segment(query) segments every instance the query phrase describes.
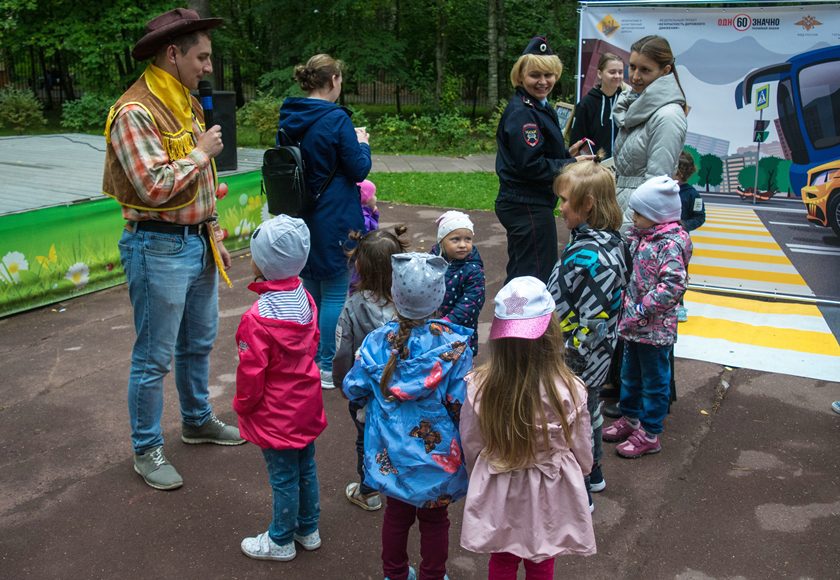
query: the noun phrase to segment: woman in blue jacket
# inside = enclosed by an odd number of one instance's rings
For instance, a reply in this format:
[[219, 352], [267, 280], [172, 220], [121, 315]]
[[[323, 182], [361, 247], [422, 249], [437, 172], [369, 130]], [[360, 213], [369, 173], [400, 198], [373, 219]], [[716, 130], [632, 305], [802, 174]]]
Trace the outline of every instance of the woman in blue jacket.
[[362, 231], [365, 224], [356, 183], [365, 179], [371, 168], [371, 154], [366, 130], [353, 128], [350, 110], [335, 104], [341, 92], [343, 63], [324, 53], [310, 58], [306, 64], [295, 67], [295, 79], [308, 96], [286, 98], [280, 109], [279, 126], [292, 140], [301, 144], [307, 186], [313, 191], [319, 191], [327, 184], [310, 214], [301, 216], [310, 230], [311, 248], [307, 263], [301, 274], [305, 288], [314, 297], [318, 310], [318, 322], [321, 336], [316, 361], [320, 366], [322, 388], [333, 389], [332, 362], [335, 352], [335, 329], [348, 292], [349, 279], [345, 247], [350, 231]]
[[499, 192], [495, 205], [495, 213], [507, 233], [508, 264], [505, 283], [518, 276], [534, 276], [546, 283], [558, 258], [558, 242], [553, 211], [557, 203], [552, 187], [554, 178], [565, 165], [578, 159], [593, 159], [592, 155], [577, 156], [583, 140], [567, 149], [557, 115], [547, 100], [562, 71], [562, 62], [552, 51], [543, 37], [534, 37], [511, 69], [511, 81], [516, 90], [501, 118], [496, 135], [497, 146], [496, 171], [499, 178]]

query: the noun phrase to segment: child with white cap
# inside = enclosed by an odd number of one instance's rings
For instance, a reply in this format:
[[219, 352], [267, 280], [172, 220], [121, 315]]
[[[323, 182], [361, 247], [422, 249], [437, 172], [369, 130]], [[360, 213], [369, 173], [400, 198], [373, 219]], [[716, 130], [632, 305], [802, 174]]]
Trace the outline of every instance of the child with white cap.
[[619, 407], [623, 416], [603, 431], [603, 441], [621, 442], [616, 449], [620, 456], [632, 459], [661, 451], [660, 435], [669, 406], [671, 369], [669, 362], [669, 354], [677, 336], [677, 307], [687, 285], [687, 267], [693, 249], [689, 235], [680, 223], [681, 207], [678, 183], [668, 175], [650, 178], [631, 194], [629, 207], [633, 212], [633, 226], [626, 235], [633, 258], [631, 277], [624, 295], [618, 334], [625, 341], [621, 372], [621, 390]]
[[437, 242], [430, 253], [441, 256], [449, 262], [446, 274], [446, 294], [437, 315], [444, 320], [470, 328], [474, 331], [470, 339], [470, 345], [474, 357], [478, 351], [478, 321], [480, 312], [485, 302], [485, 277], [482, 260], [477, 248], [473, 244], [474, 226], [468, 215], [462, 212], [452, 210], [444, 212], [437, 220], [438, 225]]
[[354, 365], [343, 381], [344, 392], [351, 401], [368, 404], [365, 421], [365, 483], [381, 492], [387, 499], [382, 528], [382, 555], [384, 576], [393, 580], [415, 579], [417, 573], [409, 565], [407, 550], [408, 534], [416, 518], [420, 521], [421, 549], [420, 578], [439, 580], [446, 577], [449, 523], [447, 506], [465, 495], [467, 484], [458, 429], [460, 410], [465, 394], [465, 376], [472, 366], [472, 354], [467, 345], [472, 330], [431, 318], [441, 305], [445, 292], [446, 261], [440, 257], [418, 252], [392, 255], [392, 295], [399, 318], [368, 334], [360, 348]]
[[584, 479], [593, 465], [586, 387], [564, 363], [562, 329], [554, 314], [555, 302], [542, 280], [529, 276], [514, 278], [500, 290], [495, 299], [495, 316], [490, 330], [489, 359], [467, 378], [467, 399], [462, 410], [460, 429], [470, 479], [462, 524], [461, 545], [472, 552], [491, 553], [488, 578], [515, 580], [520, 560], [524, 560], [527, 579], [549, 580], [554, 577], [554, 557], [562, 555], [591, 555], [597, 551]]
[[238, 413], [242, 437], [261, 448], [266, 463], [273, 494], [273, 517], [267, 531], [241, 541], [241, 549], [247, 556], [257, 559], [287, 561], [296, 557], [295, 541], [308, 551], [320, 548], [319, 521], [319, 484], [316, 470], [314, 441], [326, 427], [319, 369], [315, 361], [319, 336], [316, 307], [313, 298], [303, 287], [299, 275], [307, 260], [310, 246], [309, 230], [302, 220], [280, 215], [257, 227], [251, 238], [252, 267], [257, 280], [248, 286], [260, 297], [242, 317], [236, 336], [239, 359], [233, 408]]

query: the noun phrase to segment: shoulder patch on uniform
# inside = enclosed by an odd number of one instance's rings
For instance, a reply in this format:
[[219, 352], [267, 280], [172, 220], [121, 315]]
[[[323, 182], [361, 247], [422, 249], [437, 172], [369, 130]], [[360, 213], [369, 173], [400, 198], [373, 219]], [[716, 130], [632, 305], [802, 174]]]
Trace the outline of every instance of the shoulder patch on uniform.
[[522, 132], [525, 143], [530, 147], [534, 147], [540, 143], [541, 139], [541, 134], [538, 125], [535, 123], [525, 123], [522, 128]]

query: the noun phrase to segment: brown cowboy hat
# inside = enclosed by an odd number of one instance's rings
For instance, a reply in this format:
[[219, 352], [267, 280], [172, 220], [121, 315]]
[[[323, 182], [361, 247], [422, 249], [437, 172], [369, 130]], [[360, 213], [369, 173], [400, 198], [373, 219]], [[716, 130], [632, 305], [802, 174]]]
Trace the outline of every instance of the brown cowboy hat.
[[137, 60], [145, 60], [154, 56], [161, 47], [169, 43], [174, 39], [185, 34], [196, 31], [213, 29], [221, 25], [224, 21], [219, 18], [206, 18], [202, 19], [196, 11], [184, 8], [177, 8], [166, 12], [150, 20], [146, 25], [145, 34], [135, 45], [132, 51], [132, 56]]

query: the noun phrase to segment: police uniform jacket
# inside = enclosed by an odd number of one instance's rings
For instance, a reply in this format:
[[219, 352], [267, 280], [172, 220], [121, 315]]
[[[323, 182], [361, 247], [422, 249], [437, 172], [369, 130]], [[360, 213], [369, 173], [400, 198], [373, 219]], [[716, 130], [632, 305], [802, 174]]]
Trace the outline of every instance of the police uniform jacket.
[[554, 207], [557, 201], [552, 189], [553, 179], [565, 165], [574, 161], [566, 147], [556, 113], [549, 105], [544, 105], [532, 97], [522, 88], [518, 87], [502, 116], [496, 134], [497, 147], [496, 168], [500, 183], [497, 201], [504, 201]]

